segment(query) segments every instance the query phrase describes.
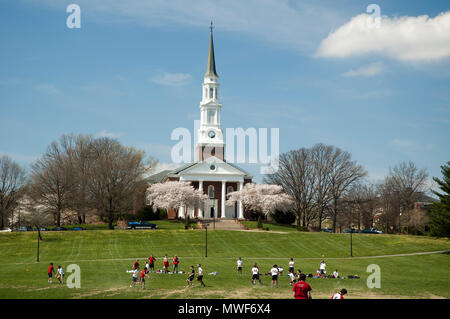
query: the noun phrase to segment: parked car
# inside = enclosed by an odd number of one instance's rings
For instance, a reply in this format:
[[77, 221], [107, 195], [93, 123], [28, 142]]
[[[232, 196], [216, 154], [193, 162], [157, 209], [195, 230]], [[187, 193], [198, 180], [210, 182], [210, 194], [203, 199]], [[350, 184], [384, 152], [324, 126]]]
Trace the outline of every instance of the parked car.
[[383, 232], [374, 228], [368, 228], [370, 229], [365, 229], [360, 232], [363, 233], [376, 234], [380, 234]]
[[9, 228], [2, 228], [4, 229], [0, 229], [0, 232], [9, 232], [13, 231]]
[[153, 224], [148, 222], [149, 221], [129, 221], [127, 224], [127, 229], [156, 229], [158, 228], [157, 224]]
[[78, 231], [87, 230], [85, 228], [81, 227], [74, 227], [70, 229], [73, 231]]
[[28, 226], [24, 226], [20, 227], [14, 231], [20, 232], [31, 231], [33, 230], [32, 227]]
[[50, 230], [55, 231], [66, 231], [67, 229], [68, 228], [60, 227], [54, 227], [54, 228]]
[[321, 232], [327, 232], [331, 233], [332, 231], [332, 229], [324, 228], [326, 229], [321, 229]]
[[41, 227], [37, 230], [42, 231], [48, 231], [49, 229], [45, 227]]
[[341, 232], [345, 233], [357, 233], [359, 232], [358, 229], [346, 229]]

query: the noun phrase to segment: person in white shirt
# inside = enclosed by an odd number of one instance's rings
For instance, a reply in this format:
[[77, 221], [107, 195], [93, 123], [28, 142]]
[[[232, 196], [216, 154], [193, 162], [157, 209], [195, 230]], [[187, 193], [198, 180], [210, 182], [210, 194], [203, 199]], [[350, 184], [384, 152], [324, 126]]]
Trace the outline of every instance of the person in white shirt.
[[326, 265], [323, 259], [320, 263], [319, 268], [322, 275], [325, 275], [326, 273]]
[[288, 265], [289, 265], [289, 269], [288, 267], [289, 271], [295, 272], [294, 271], [294, 260], [295, 259], [291, 258]]
[[197, 281], [199, 281], [202, 287], [206, 287], [206, 285], [204, 283], [202, 279], [203, 279], [203, 269], [202, 269], [200, 264], [198, 264], [197, 267], [198, 267], [197, 274]]
[[238, 274], [242, 274], [242, 266], [243, 262], [240, 256], [237, 261], [237, 268]]
[[255, 285], [257, 279], [259, 282], [261, 286], [262, 284], [262, 282], [259, 275], [259, 269], [257, 265], [257, 263], [256, 262], [251, 270], [252, 274], [252, 284]]
[[339, 278], [339, 274], [337, 268], [333, 273], [333, 275], [335, 278]]
[[331, 298], [332, 299], [344, 299], [343, 295], [344, 296], [346, 293], [347, 295], [347, 291], [344, 287], [343, 289], [341, 289], [339, 293], [335, 293]]
[[270, 271], [270, 272], [272, 276], [272, 286], [278, 286], [278, 276], [280, 273], [278, 268], [276, 264], [275, 264], [271, 270]]
[[61, 266], [59, 264], [57, 271], [57, 278], [61, 284], [64, 283], [64, 272]]
[[137, 269], [134, 269], [132, 277], [132, 281], [130, 285], [130, 287], [134, 287], [132, 286], [136, 285], [138, 279], [139, 271], [139, 267], [135, 268]]
[[295, 283], [295, 277], [294, 272], [290, 270], [288, 274], [288, 275], [290, 278], [290, 286], [293, 286]]

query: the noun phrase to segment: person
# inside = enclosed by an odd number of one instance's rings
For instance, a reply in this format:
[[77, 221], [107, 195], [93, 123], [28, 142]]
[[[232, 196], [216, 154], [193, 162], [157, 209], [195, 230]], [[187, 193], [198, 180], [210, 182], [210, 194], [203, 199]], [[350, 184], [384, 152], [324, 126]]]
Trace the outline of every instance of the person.
[[339, 278], [339, 274], [337, 269], [335, 269], [335, 271], [333, 273], [334, 278], [337, 278], [335, 279]]
[[52, 283], [53, 281], [52, 282], [53, 275], [55, 271], [53, 265], [53, 263], [50, 263], [50, 265], [48, 269], [48, 283]]
[[64, 272], [61, 266], [59, 265], [58, 264], [57, 274], [57, 278], [61, 284], [65, 281], [63, 281], [64, 279]]
[[139, 267], [139, 261], [136, 259], [135, 263], [134, 261], [133, 270], [140, 268]]
[[179, 260], [177, 256], [176, 255], [173, 259], [173, 272], [174, 274], [178, 273], [178, 268]]
[[290, 286], [293, 286], [294, 285], [296, 280], [295, 281], [295, 276], [293, 271], [291, 270], [290, 269], [288, 275], [290, 279]]
[[311, 290], [312, 290], [311, 286], [307, 283], [306, 282], [306, 275], [301, 273], [300, 277], [300, 281], [295, 284], [293, 288], [293, 294], [295, 299], [311, 299]]
[[340, 290], [340, 292], [334, 294], [331, 298], [332, 299], [344, 299], [344, 297], [343, 296], [347, 294], [347, 290], [344, 288]]
[[145, 270], [145, 271], [147, 275], [150, 271], [150, 266], [148, 261], [146, 261]]
[[255, 285], [257, 280], [259, 281], [260, 285], [262, 285], [262, 281], [261, 281], [259, 273], [259, 269], [257, 265], [257, 263], [256, 262], [251, 270], [252, 274], [252, 284]]
[[169, 263], [167, 255], [167, 253], [163, 259], [163, 271], [166, 273], [168, 273]]
[[200, 264], [198, 264], [197, 267], [198, 267], [197, 274], [197, 281], [199, 281], [202, 286], [202, 287], [206, 287], [206, 286], [203, 281], [202, 278], [203, 280], [203, 269], [202, 269]]
[[130, 287], [133, 287], [136, 283], [138, 279], [139, 271], [139, 267], [135, 269], [134, 270], [132, 276], [132, 280], [130, 284]]
[[154, 271], [154, 264], [156, 260], [152, 254], [151, 255], [148, 259], [149, 259], [149, 268], [153, 273]]
[[322, 278], [322, 274], [320, 269], [319, 268], [316, 272], [316, 275], [315, 273], [314, 278]]
[[323, 259], [320, 263], [319, 267], [321, 275], [325, 275], [326, 273], [326, 265], [324, 260]]
[[288, 271], [293, 273], [294, 271], [294, 259], [292, 258], [291, 257], [288, 265], [289, 267], [288, 266]]
[[194, 265], [193, 267], [191, 264], [190, 269], [189, 275], [186, 281], [187, 282], [187, 286], [186, 288], [194, 286], [193, 284], [193, 280], [195, 276], [195, 274]]
[[140, 274], [140, 284], [142, 285], [142, 289], [145, 289], [145, 277], [147, 273], [147, 269], [145, 267]]
[[278, 268], [276, 264], [275, 264], [271, 270], [270, 271], [270, 272], [272, 276], [272, 286], [278, 286], [278, 277], [279, 273], [280, 273]]
[[237, 268], [238, 274], [242, 274], [242, 266], [243, 262], [240, 256], [237, 261]]
[[300, 281], [300, 277], [301, 273], [302, 273], [300, 269], [297, 270], [296, 280], [297, 282]]

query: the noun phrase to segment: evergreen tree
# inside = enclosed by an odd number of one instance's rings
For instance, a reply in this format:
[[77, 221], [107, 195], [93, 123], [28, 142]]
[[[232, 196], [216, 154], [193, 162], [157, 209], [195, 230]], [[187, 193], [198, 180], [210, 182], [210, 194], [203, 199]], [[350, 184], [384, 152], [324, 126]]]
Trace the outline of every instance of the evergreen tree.
[[442, 193], [437, 192], [433, 191], [439, 198], [441, 202], [434, 203], [432, 208], [429, 214], [430, 220], [430, 227], [431, 235], [435, 236], [446, 237], [450, 237], [450, 161], [445, 165], [441, 166], [441, 170], [443, 175], [443, 181], [435, 177], [433, 179], [438, 185], [442, 192]]

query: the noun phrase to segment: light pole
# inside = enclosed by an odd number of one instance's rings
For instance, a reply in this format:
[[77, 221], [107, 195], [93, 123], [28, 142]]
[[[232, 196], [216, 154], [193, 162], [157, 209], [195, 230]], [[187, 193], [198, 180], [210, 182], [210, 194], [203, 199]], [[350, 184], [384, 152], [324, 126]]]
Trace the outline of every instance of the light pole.
[[205, 225], [205, 257], [207, 257], [207, 230], [209, 225], [207, 222]]
[[41, 235], [40, 237], [40, 231], [38, 227], [38, 234], [37, 249], [37, 262], [39, 262], [39, 249], [40, 239]]
[[353, 257], [352, 250], [352, 240], [353, 226], [350, 230], [350, 256]]

